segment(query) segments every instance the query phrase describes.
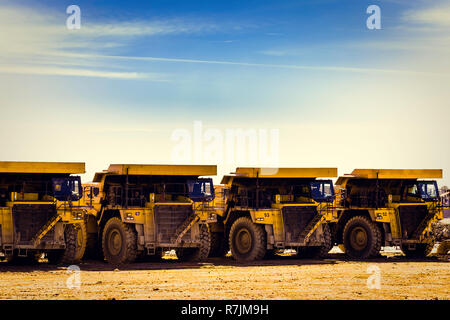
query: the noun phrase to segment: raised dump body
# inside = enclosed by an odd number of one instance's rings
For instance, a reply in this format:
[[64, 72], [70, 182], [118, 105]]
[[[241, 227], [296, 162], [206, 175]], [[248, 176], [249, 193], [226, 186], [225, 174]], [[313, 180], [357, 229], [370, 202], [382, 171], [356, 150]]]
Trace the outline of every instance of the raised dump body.
[[237, 168], [235, 173], [223, 177], [222, 181], [224, 192], [224, 209], [219, 215], [217, 223], [211, 225], [213, 242], [212, 253], [217, 256], [224, 255], [230, 248], [233, 257], [240, 261], [250, 261], [272, 256], [278, 250], [288, 248], [297, 249], [299, 256], [320, 256], [326, 254], [331, 248], [331, 236], [327, 225], [323, 223], [327, 214], [331, 209], [334, 196], [332, 180], [320, 180], [320, 178], [337, 176], [337, 168]]
[[214, 186], [211, 178], [201, 178], [199, 177], [216, 175], [216, 166], [179, 165], [141, 165], [121, 164], [119, 165], [110, 165], [108, 169], [102, 172], [96, 173], [92, 185], [85, 185], [85, 188], [90, 188], [89, 197], [85, 198], [85, 203], [91, 203], [95, 209], [89, 216], [87, 226], [89, 239], [95, 231], [101, 245], [104, 258], [109, 262], [116, 264], [132, 262], [138, 258], [159, 258], [164, 251], [175, 249], [179, 260], [200, 260], [208, 256], [210, 248], [210, 235], [207, 223], [216, 221], [216, 215], [212, 203], [214, 199]]
[[425, 256], [430, 253], [434, 243], [431, 227], [433, 222], [442, 218], [442, 209], [436, 179], [442, 178], [442, 170], [436, 170], [420, 169], [416, 170], [382, 169], [355, 169], [351, 174], [339, 177], [335, 186], [343, 191], [338, 199], [337, 214], [331, 222], [334, 230], [334, 238], [337, 244], [343, 245], [347, 254], [356, 258], [366, 258], [379, 255], [382, 246], [400, 246], [405, 254], [411, 256]]
[[81, 181], [80, 177], [71, 175], [85, 172], [85, 163], [30, 162], [0, 162], [0, 249], [6, 260], [22, 260], [35, 261], [45, 252], [50, 263], [72, 263], [76, 261], [77, 238], [79, 226], [84, 216], [85, 211], [80, 202], [82, 195]]

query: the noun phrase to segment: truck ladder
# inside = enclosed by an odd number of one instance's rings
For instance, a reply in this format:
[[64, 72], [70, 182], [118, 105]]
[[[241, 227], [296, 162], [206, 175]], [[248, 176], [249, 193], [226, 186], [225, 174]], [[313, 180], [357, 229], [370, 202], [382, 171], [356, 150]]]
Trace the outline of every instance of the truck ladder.
[[302, 243], [305, 243], [320, 224], [325, 218], [324, 214], [318, 213], [313, 217], [313, 218], [307, 225], [301, 233], [298, 239], [300, 239], [298, 241]]
[[178, 227], [173, 237], [171, 237], [171, 241], [172, 243], [176, 243], [180, 242], [182, 238], [188, 231], [192, 226], [193, 224], [199, 220], [199, 216], [194, 214], [192, 214]]
[[45, 225], [41, 227], [41, 228], [32, 239], [33, 244], [36, 246], [40, 243], [41, 239], [52, 229], [61, 218], [61, 215], [57, 214], [55, 214]]

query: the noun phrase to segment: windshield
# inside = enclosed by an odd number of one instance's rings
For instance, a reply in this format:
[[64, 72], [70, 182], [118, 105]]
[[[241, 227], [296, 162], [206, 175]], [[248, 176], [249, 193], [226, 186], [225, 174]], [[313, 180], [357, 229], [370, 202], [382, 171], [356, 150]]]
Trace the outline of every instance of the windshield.
[[212, 201], [214, 198], [214, 188], [212, 179], [211, 179], [205, 178], [207, 179], [201, 179], [188, 181], [189, 198], [194, 201], [196, 202], [207, 201]]
[[420, 194], [421, 198], [424, 200], [434, 200], [439, 198], [438, 188], [437, 187], [437, 183], [434, 181], [424, 181], [422, 182], [418, 182], [418, 187]]
[[82, 190], [81, 181], [80, 177], [71, 177], [67, 178], [58, 178], [52, 179], [54, 197], [60, 201], [68, 201], [66, 200], [78, 201], [82, 196]]
[[330, 180], [325, 180], [321, 181], [317, 181], [311, 182], [311, 196], [315, 201], [320, 202], [329, 202], [333, 201], [334, 194], [334, 190], [332, 181]]

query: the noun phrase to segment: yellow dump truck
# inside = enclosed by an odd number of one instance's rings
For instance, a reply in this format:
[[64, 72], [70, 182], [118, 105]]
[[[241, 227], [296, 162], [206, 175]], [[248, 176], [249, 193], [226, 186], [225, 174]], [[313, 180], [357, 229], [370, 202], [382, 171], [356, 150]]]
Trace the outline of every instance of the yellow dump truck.
[[289, 248], [297, 249], [298, 255], [302, 257], [319, 257], [325, 255], [331, 248], [331, 236], [329, 228], [325, 222], [327, 214], [331, 214], [334, 196], [332, 180], [321, 180], [316, 178], [337, 177], [337, 168], [237, 168], [235, 173], [222, 177], [222, 199], [218, 196], [215, 204], [224, 208], [218, 216], [218, 222], [209, 224], [213, 239], [211, 251], [212, 255], [219, 256], [225, 254], [230, 248], [233, 258], [239, 261], [250, 261], [266, 258], [275, 254], [277, 250]]
[[205, 165], [153, 165], [113, 164], [105, 171], [96, 173], [93, 180], [94, 184], [85, 185], [85, 204], [92, 206], [85, 225], [87, 235], [85, 245], [87, 246], [89, 239], [97, 238], [104, 258], [111, 264], [129, 263], [139, 259], [160, 258], [164, 251], [175, 249], [177, 255], [180, 260], [195, 261], [207, 258], [210, 248], [210, 235], [208, 224], [216, 221], [216, 211], [212, 205], [214, 198], [214, 188], [212, 179], [206, 176], [217, 175], [217, 167]]
[[343, 191], [336, 196], [336, 214], [330, 217], [329, 221], [333, 231], [334, 241], [343, 248], [350, 257], [363, 259], [379, 255], [382, 246], [399, 246], [406, 256], [423, 257], [431, 252], [434, 242], [431, 226], [434, 221], [442, 219], [443, 215], [436, 181], [431, 179], [442, 179], [442, 170], [431, 170], [425, 169], [413, 170], [381, 169], [356, 169], [349, 175], [345, 175], [338, 178], [335, 189]]
[[23, 261], [34, 262], [45, 253], [50, 263], [57, 263], [70, 264], [76, 262], [77, 238], [79, 226], [84, 217], [84, 210], [80, 204], [82, 194], [81, 177], [71, 175], [85, 173], [85, 163], [25, 162], [0, 162], [0, 250], [5, 260], [12, 261]]

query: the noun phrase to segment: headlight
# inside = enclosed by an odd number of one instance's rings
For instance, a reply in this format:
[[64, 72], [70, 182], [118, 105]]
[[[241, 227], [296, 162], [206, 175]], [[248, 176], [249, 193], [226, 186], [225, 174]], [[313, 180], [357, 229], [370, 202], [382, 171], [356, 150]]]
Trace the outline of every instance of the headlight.
[[72, 218], [75, 220], [82, 220], [83, 218], [83, 212], [81, 211], [72, 211]]

